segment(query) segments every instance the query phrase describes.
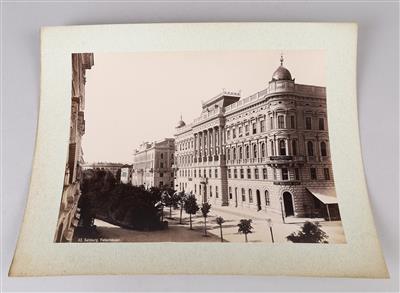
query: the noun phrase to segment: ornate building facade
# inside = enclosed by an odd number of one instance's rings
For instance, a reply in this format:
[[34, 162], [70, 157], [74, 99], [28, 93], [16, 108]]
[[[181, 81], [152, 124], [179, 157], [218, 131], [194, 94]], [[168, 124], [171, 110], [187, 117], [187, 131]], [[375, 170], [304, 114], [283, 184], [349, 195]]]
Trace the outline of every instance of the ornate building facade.
[[81, 166], [83, 163], [83, 153], [81, 147], [81, 139], [85, 132], [85, 121], [84, 117], [85, 97], [85, 72], [93, 66], [94, 62], [94, 57], [92, 53], [84, 53], [80, 54], [72, 54], [72, 83], [71, 106], [70, 134], [68, 155], [65, 170], [64, 184], [61, 201], [58, 221], [55, 236], [55, 242], [68, 242], [72, 241], [74, 230], [78, 223], [79, 219], [79, 213], [77, 207], [80, 195]]
[[173, 137], [164, 139], [165, 140], [150, 143], [146, 142], [142, 144], [134, 151], [132, 169], [132, 185], [139, 186], [143, 185], [146, 189], [152, 187], [159, 187], [164, 186], [173, 188], [174, 184], [174, 174], [172, 168], [174, 161], [174, 154], [175, 146]]
[[241, 99], [240, 93], [223, 92], [203, 104], [201, 115], [187, 126], [181, 119], [176, 128], [175, 141], [176, 147], [175, 161], [176, 189], [194, 193], [202, 203], [206, 201], [219, 205], [253, 208], [260, 211], [280, 213], [284, 216], [317, 216], [333, 219], [340, 218], [335, 192], [330, 154], [327, 121], [326, 88], [317, 86], [297, 84], [288, 69], [283, 66], [283, 57], [281, 64], [274, 73], [266, 88], [248, 97]]

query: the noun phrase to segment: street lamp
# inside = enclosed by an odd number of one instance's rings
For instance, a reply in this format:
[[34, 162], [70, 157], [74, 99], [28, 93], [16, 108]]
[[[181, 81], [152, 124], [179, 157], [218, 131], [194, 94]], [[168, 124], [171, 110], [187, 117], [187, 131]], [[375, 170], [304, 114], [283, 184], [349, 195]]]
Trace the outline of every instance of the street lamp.
[[281, 210], [282, 219], [283, 223], [285, 223], [284, 210], [283, 211], [282, 197], [279, 198]]
[[272, 242], [273, 243], [274, 243], [274, 239], [272, 227], [272, 220], [269, 218], [268, 217], [267, 221], [270, 231]]

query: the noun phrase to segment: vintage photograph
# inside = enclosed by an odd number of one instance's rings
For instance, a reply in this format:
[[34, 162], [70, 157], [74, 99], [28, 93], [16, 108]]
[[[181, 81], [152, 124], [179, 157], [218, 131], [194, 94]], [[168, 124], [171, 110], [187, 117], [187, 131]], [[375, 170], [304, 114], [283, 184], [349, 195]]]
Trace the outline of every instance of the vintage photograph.
[[71, 57], [72, 77], [70, 134], [63, 189], [60, 193], [60, 209], [53, 242], [218, 242], [308, 243], [335, 244], [346, 243], [338, 201], [340, 194], [336, 194], [330, 148], [327, 104], [329, 100], [326, 85], [326, 52], [322, 50], [300, 50], [220, 51], [96, 53], [74, 53]]

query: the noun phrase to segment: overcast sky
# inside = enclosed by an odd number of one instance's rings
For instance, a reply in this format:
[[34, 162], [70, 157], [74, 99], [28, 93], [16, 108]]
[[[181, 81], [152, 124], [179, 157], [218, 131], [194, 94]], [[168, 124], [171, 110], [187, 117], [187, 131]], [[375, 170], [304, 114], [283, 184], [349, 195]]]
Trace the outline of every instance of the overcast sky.
[[[243, 98], [266, 88], [274, 72], [279, 65], [280, 51], [199, 51], [197, 52], [145, 53], [94, 53], [94, 65], [91, 70], [87, 70], [85, 117], [86, 123], [86, 132], [83, 138], [84, 158], [86, 162], [100, 161], [130, 163], [135, 148], [144, 141], [160, 140], [166, 137], [173, 137], [174, 131], [181, 114], [187, 125], [201, 114], [201, 102], [210, 99], [225, 89], [231, 91], [241, 90]], [[285, 67], [289, 69], [296, 83], [325, 86], [325, 64], [324, 51], [283, 51]]]

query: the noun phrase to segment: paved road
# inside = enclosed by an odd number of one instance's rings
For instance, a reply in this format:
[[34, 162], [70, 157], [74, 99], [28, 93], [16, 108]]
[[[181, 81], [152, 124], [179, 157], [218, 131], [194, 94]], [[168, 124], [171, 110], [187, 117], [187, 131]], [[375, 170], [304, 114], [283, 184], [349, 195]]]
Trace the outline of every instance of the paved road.
[[[273, 223], [272, 227], [275, 243], [288, 243], [285, 237], [293, 232], [298, 231], [305, 220], [296, 218], [291, 219], [287, 219], [288, 223], [284, 224], [280, 215], [276, 214], [267, 214], [262, 211], [258, 212], [246, 209], [227, 207], [212, 207], [211, 211], [207, 220], [207, 232], [210, 237], [204, 237], [204, 218], [199, 213], [193, 217], [193, 226], [194, 230], [189, 230], [189, 216], [183, 213], [183, 225], [179, 225], [179, 210], [173, 210], [172, 215], [172, 219], [168, 218], [170, 212], [165, 210], [165, 218], [169, 223], [169, 228], [165, 230], [148, 232], [131, 230], [118, 227], [97, 219], [95, 223], [103, 241], [140, 242], [220, 242], [220, 230], [215, 220], [217, 216], [222, 216], [225, 220], [223, 227], [223, 237], [226, 242], [245, 242], [244, 235], [239, 233], [237, 225], [242, 218], [253, 219], [254, 232], [248, 235], [248, 242], [263, 242], [272, 243], [271, 234], [266, 219], [271, 218]], [[328, 239], [329, 243], [345, 243], [345, 237], [340, 220], [333, 222], [320, 222], [323, 230], [329, 235]]]

